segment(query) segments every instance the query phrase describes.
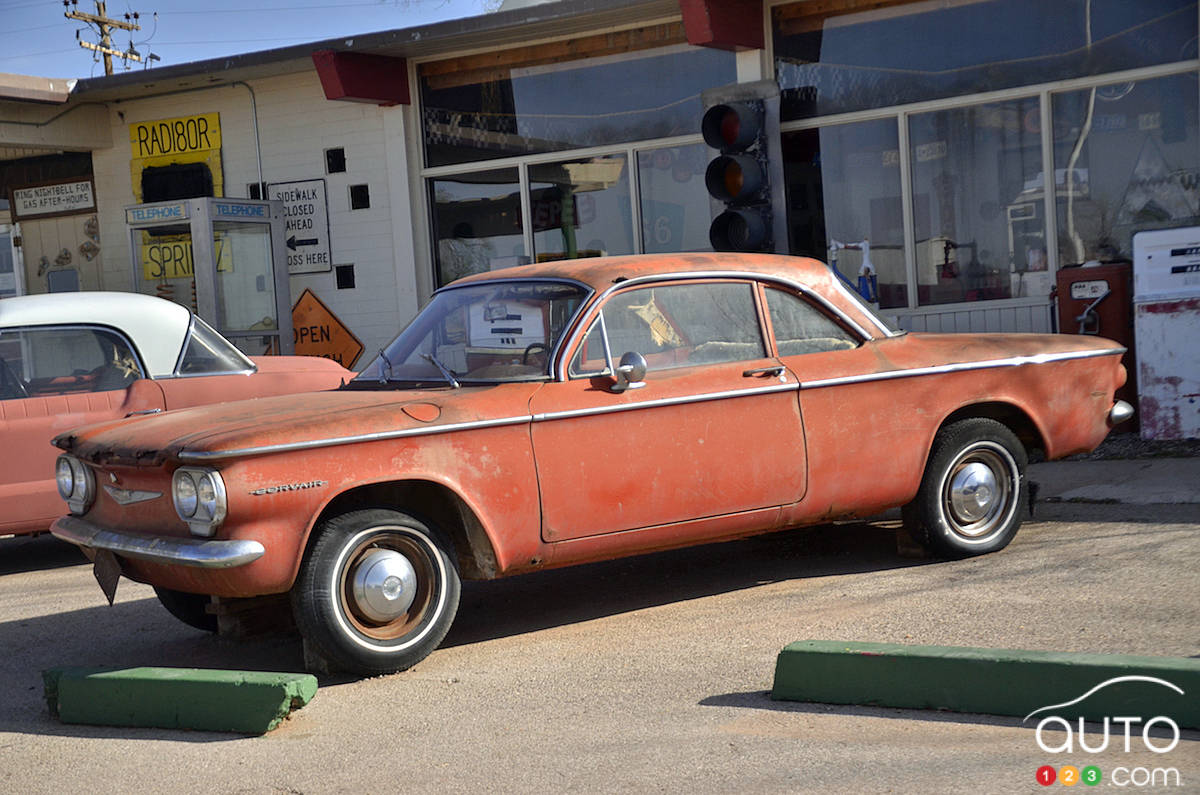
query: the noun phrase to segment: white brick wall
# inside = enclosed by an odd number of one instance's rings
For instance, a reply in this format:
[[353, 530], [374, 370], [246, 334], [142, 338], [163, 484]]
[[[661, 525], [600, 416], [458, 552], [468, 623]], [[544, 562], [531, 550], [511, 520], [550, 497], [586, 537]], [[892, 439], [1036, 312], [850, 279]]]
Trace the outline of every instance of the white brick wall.
[[[338, 291], [334, 272], [293, 276], [290, 280], [292, 302], [308, 287], [354, 332], [367, 348], [357, 366], [364, 366], [378, 348], [386, 344], [417, 310], [417, 294], [402, 108], [383, 108], [368, 104], [326, 100], [314, 71], [253, 81], [262, 156], [262, 178], [266, 183], [321, 178], [326, 179], [332, 263], [355, 265], [356, 287]], [[128, 236], [124, 221], [124, 207], [134, 203], [130, 171], [129, 124], [141, 121], [213, 112], [220, 113], [225, 196], [247, 197], [247, 185], [258, 181], [251, 96], [244, 84], [123, 102], [109, 107], [114, 147], [94, 152], [93, 160], [105, 266], [102, 285], [107, 289], [133, 289]], [[339, 174], [325, 174], [325, 149], [344, 147], [347, 171]], [[370, 193], [369, 209], [349, 210], [349, 185], [368, 184]], [[406, 188], [399, 197], [391, 196], [397, 185]]]

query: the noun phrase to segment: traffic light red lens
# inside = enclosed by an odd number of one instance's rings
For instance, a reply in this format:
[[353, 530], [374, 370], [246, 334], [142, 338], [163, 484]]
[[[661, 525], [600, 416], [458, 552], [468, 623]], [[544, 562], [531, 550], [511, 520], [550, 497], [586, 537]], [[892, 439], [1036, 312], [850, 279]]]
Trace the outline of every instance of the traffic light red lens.
[[727, 110], [721, 119], [720, 128], [721, 137], [727, 146], [733, 146], [739, 137], [740, 133], [741, 120], [739, 114], [732, 110]]

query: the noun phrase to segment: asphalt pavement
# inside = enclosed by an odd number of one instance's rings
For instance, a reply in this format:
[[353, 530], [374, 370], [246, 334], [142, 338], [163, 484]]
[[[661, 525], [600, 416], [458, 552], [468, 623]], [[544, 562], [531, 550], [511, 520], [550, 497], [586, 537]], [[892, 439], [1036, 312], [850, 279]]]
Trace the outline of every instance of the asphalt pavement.
[[1028, 474], [1039, 486], [1037, 508], [1009, 548], [963, 562], [914, 559], [896, 554], [894, 518], [844, 523], [465, 586], [460, 614], [443, 647], [409, 672], [356, 681], [324, 677], [315, 698], [278, 729], [258, 738], [210, 732], [66, 725], [51, 719], [43, 699], [41, 670], [64, 665], [166, 665], [270, 671], [301, 671], [300, 643], [288, 635], [233, 641], [190, 629], [168, 616], [146, 586], [124, 581], [111, 608], [76, 551], [50, 538], [8, 540], [0, 552], [0, 793], [124, 793], [134, 790], [189, 793], [464, 792], [1046, 792], [1034, 779], [1041, 766], [1097, 766], [1107, 787], [1134, 771], [1176, 770], [1181, 786], [1124, 788], [1136, 791], [1196, 791], [1200, 786], [1200, 732], [1185, 730], [1169, 753], [1149, 752], [1136, 732], [1127, 752], [1117, 734], [1102, 753], [1050, 753], [1038, 747], [1033, 727], [1015, 718], [887, 708], [777, 702], [768, 697], [777, 653], [789, 642], [812, 639], [1184, 657], [1200, 657], [1200, 458], [1035, 463]]

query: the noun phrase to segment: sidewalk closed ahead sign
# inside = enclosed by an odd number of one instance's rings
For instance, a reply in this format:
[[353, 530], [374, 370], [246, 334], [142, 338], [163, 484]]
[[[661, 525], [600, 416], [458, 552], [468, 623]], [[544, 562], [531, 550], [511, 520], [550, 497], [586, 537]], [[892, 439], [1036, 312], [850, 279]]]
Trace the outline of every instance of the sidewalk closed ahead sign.
[[268, 184], [268, 198], [282, 200], [284, 211], [288, 274], [327, 272], [332, 269], [329, 236], [328, 210], [325, 179], [311, 179]]

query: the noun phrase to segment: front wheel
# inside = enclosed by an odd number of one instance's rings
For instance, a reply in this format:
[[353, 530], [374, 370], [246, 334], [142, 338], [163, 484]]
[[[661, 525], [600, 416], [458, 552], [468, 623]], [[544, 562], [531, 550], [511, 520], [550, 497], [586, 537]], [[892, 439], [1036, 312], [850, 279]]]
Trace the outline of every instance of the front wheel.
[[325, 521], [303, 562], [291, 595], [296, 624], [307, 643], [333, 668], [366, 676], [408, 669], [432, 652], [443, 639], [456, 615], [460, 591], [460, 581], [450, 543], [434, 528], [406, 514], [382, 508], [353, 511]]
[[1010, 543], [1020, 526], [1022, 518], [1020, 508], [1028, 498], [1025, 472], [1027, 458], [1024, 446], [1008, 427], [992, 419], [976, 418], [956, 422], [942, 429], [935, 438], [924, 476], [916, 498], [904, 510], [906, 525], [916, 540], [932, 553], [948, 558], [962, 558], [1000, 550]]

